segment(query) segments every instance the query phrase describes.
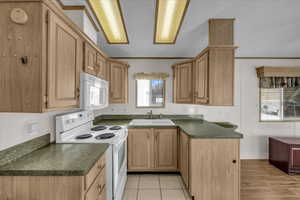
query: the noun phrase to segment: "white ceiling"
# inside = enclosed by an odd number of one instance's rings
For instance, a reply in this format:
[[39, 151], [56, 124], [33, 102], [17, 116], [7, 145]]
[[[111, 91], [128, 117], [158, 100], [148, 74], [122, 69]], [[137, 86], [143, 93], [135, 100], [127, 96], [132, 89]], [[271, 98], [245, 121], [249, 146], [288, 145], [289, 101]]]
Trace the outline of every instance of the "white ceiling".
[[[191, 0], [184, 20], [175, 45], [161, 45], [153, 44], [153, 40], [155, 19], [155, 0], [120, 0], [121, 5], [129, 38], [129, 44], [124, 44], [120, 45], [116, 44], [111, 45], [107, 43], [101, 32], [99, 40], [101, 49], [110, 56], [121, 57], [186, 57], [195, 56], [199, 51], [207, 46], [208, 34], [208, 24], [207, 22], [209, 18], [236, 18], [235, 25], [235, 44], [239, 47], [236, 56], [243, 57], [300, 57], [300, 0]], [[74, 4], [75, 1], [65, 0]]]

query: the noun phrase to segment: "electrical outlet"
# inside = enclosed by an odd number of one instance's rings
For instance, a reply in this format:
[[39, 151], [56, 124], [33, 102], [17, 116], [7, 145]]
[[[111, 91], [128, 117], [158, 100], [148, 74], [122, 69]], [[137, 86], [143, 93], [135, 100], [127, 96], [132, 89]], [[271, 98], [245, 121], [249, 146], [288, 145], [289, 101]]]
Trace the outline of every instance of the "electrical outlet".
[[39, 122], [34, 120], [30, 121], [28, 121], [27, 124], [27, 134], [31, 135], [35, 135], [39, 133]]

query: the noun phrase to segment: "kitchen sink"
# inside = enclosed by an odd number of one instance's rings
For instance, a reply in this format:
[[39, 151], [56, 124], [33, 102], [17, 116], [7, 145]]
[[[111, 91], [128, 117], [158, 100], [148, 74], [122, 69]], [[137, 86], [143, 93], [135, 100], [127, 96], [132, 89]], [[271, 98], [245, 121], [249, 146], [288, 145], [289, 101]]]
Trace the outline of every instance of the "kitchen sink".
[[132, 120], [129, 124], [129, 125], [134, 126], [175, 126], [175, 124], [169, 119], [136, 119]]

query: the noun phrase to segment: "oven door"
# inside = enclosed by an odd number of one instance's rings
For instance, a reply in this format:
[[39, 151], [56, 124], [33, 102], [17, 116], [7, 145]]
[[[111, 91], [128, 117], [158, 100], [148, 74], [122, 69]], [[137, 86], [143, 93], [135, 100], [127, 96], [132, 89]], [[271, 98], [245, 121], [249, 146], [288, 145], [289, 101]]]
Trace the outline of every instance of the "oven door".
[[121, 200], [124, 190], [127, 179], [127, 132], [126, 130], [126, 135], [123, 139], [119, 144], [114, 144], [113, 147], [113, 175], [114, 199], [118, 200], [120, 199]]
[[81, 97], [80, 101], [81, 105], [81, 108], [85, 110], [96, 110], [104, 108], [108, 106], [108, 82], [91, 75], [85, 73], [81, 73], [81, 90], [80, 95]]

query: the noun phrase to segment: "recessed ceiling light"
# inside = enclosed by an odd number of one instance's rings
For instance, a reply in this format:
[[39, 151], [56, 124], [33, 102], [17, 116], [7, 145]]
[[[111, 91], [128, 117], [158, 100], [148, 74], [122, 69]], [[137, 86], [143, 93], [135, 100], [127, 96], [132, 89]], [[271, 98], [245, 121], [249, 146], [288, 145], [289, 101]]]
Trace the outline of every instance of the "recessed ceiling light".
[[154, 43], [159, 44], [171, 44], [175, 43], [178, 33], [184, 17], [187, 8], [189, 3], [189, 0], [157, 0], [156, 3], [156, 15], [155, 34]]
[[100, 24], [108, 43], [113, 44], [117, 44], [128, 43], [127, 33], [126, 30], [120, 5], [119, 0], [88, 0], [88, 1], [96, 16]]

